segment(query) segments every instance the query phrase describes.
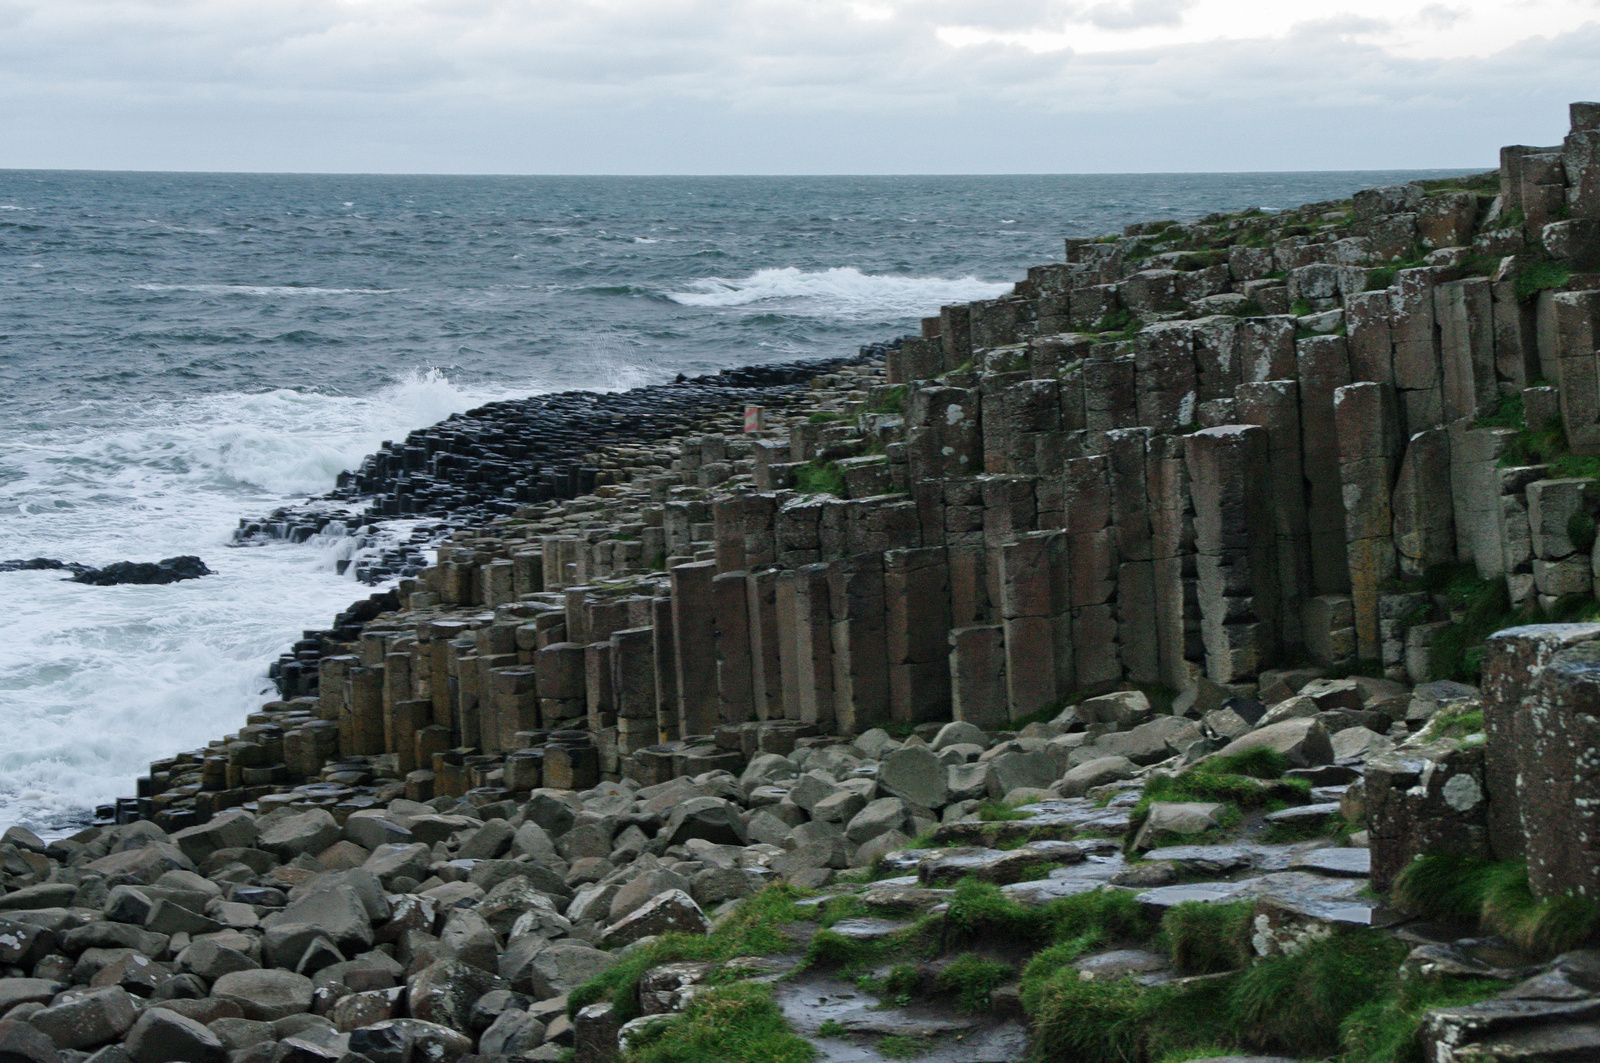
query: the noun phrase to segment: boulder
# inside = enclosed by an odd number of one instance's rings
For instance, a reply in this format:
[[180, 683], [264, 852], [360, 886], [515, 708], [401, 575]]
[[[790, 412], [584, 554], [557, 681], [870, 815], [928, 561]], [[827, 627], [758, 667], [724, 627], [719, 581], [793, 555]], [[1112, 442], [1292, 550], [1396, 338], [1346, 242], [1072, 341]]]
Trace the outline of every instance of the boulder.
[[1214, 802], [1153, 802], [1149, 807], [1148, 815], [1133, 843], [1135, 849], [1143, 850], [1152, 848], [1164, 837], [1172, 835], [1196, 835], [1219, 825], [1228, 805]]
[[1056, 791], [1068, 798], [1081, 797], [1094, 787], [1131, 778], [1137, 774], [1138, 768], [1132, 761], [1120, 756], [1106, 756], [1086, 761], [1068, 770], [1055, 787]]
[[286, 860], [305, 854], [316, 854], [330, 847], [342, 837], [341, 828], [326, 809], [317, 808], [301, 813], [288, 815], [270, 824], [259, 836], [258, 846]]
[[543, 1043], [546, 1027], [543, 1023], [525, 1011], [509, 1009], [500, 1014], [481, 1036], [479, 1045], [480, 1053], [486, 1056], [523, 1056]]
[[510, 988], [499, 975], [456, 960], [440, 960], [429, 965], [410, 978], [407, 983], [409, 1008], [413, 1017], [453, 1028], [465, 1028], [473, 1005], [482, 995], [493, 990]]
[[989, 760], [990, 771], [987, 782], [989, 798], [997, 800], [1003, 798], [1006, 793], [1021, 787], [1046, 788], [1056, 782], [1060, 774], [1060, 768], [1056, 758], [1041, 749], [1036, 751], [1003, 753]]
[[712, 797], [701, 797], [687, 800], [673, 808], [670, 819], [663, 831], [668, 846], [682, 844], [692, 838], [698, 838], [718, 844], [747, 845], [747, 835], [743, 819], [738, 806], [724, 799]]
[[325, 934], [341, 949], [350, 953], [364, 951], [374, 944], [372, 917], [355, 889], [349, 886], [336, 886], [309, 893], [294, 900], [277, 915], [269, 926], [269, 933], [280, 932], [293, 925], [301, 925]]
[[1225, 757], [1259, 747], [1269, 748], [1284, 755], [1293, 767], [1313, 767], [1334, 762], [1333, 749], [1325, 728], [1314, 718], [1288, 720], [1253, 731], [1234, 740], [1220, 750], [1213, 757]]
[[606, 929], [600, 942], [608, 948], [619, 948], [645, 937], [656, 936], [670, 932], [703, 935], [708, 931], [709, 924], [703, 912], [688, 894], [677, 888], [658, 895]]
[[374, 809], [362, 809], [351, 814], [343, 827], [344, 839], [371, 851], [383, 845], [405, 844], [413, 840], [410, 830], [390, 818], [385, 811]]
[[965, 744], [971, 744], [983, 747], [987, 746], [988, 740], [986, 733], [970, 722], [962, 721], [953, 721], [940, 728], [930, 746], [933, 751], [937, 752], [951, 746]]
[[50, 979], [38, 978], [0, 978], [0, 1018], [15, 1007], [27, 1003], [48, 1004], [65, 986], [61, 983]]
[[171, 836], [172, 843], [197, 865], [219, 850], [239, 848], [254, 848], [257, 844], [259, 833], [254, 815], [242, 810], [234, 810], [219, 814], [205, 824], [179, 830]]
[[579, 941], [567, 940], [553, 943], [536, 953], [529, 964], [527, 974], [531, 995], [538, 999], [547, 999], [563, 995], [614, 965], [620, 957]]
[[212, 987], [212, 996], [237, 1002], [246, 1018], [269, 1022], [310, 1011], [314, 986], [309, 978], [291, 971], [262, 969], [230, 973], [219, 978]]
[[848, 823], [845, 829], [846, 839], [858, 845], [865, 843], [886, 832], [903, 830], [909, 819], [909, 812], [904, 801], [897, 797], [884, 797], [865, 805]]
[[59, 1049], [90, 1049], [122, 1038], [133, 1025], [137, 1014], [136, 1005], [132, 997], [121, 987], [111, 987], [91, 991], [33, 1013], [26, 1018], [29, 1023], [49, 1037]]
[[131, 1029], [125, 1047], [135, 1063], [226, 1063], [228, 1050], [219, 1037], [204, 1025], [165, 1008], [151, 1007], [142, 1014]]
[[60, 1055], [50, 1038], [28, 1023], [14, 1020], [0, 1020], [0, 1063], [60, 1063]]
[[1129, 729], [1147, 721], [1154, 713], [1146, 695], [1139, 691], [1119, 691], [1085, 700], [1076, 706], [1076, 717], [1086, 723], [1101, 723], [1110, 724], [1120, 729]]
[[914, 806], [935, 810], [947, 803], [947, 767], [927, 746], [909, 745], [887, 754], [879, 764], [876, 782], [881, 790]]
[[472, 1039], [466, 1034], [434, 1022], [412, 1018], [399, 1018], [379, 1022], [351, 1031], [349, 1035], [349, 1050], [376, 1063], [451, 1063], [473, 1051]]

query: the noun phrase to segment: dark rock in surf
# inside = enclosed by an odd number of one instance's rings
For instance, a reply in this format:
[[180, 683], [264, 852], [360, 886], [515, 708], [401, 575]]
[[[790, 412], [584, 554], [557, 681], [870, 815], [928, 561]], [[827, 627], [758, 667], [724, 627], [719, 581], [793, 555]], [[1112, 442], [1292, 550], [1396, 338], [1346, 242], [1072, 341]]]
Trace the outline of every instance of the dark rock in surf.
[[71, 581], [96, 586], [108, 586], [122, 584], [167, 584], [214, 574], [198, 556], [182, 555], [154, 563], [121, 561], [96, 569], [92, 568], [82, 571], [71, 577]]

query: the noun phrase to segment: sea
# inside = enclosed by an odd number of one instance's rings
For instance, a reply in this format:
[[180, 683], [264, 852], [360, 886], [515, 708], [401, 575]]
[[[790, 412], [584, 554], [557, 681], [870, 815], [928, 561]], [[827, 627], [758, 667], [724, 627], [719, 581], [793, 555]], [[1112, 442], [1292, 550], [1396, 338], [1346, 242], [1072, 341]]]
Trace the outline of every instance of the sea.
[[1114, 233], [1130, 222], [1260, 207], [1270, 211], [1451, 171], [1118, 175], [743, 177], [574, 177], [221, 174], [0, 170], [0, 559], [44, 557], [94, 565], [198, 554], [217, 574], [171, 585], [94, 587], [64, 581], [60, 571], [0, 572], [0, 830], [21, 823], [50, 838], [79, 829], [98, 805], [129, 794], [150, 761], [224, 736], [272, 693], [266, 667], [304, 629], [321, 627], [367, 589], [337, 572], [352, 540], [231, 548], [237, 520], [324, 492], [382, 442], [492, 400], [570, 389], [617, 390], [738, 365], [836, 355], [910, 331], [943, 304], [1001, 295], [1034, 264], [1061, 260], [1063, 237]]

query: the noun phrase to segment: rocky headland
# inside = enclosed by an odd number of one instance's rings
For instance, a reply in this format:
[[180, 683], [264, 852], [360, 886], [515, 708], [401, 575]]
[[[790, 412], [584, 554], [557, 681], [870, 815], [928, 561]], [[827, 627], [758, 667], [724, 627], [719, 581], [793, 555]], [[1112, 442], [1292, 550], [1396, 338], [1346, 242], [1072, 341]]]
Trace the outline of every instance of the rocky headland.
[[1350, 200], [1146, 225], [1067, 247], [1004, 298], [943, 308], [917, 335], [827, 366], [756, 369], [614, 396], [551, 396], [476, 410], [382, 448], [325, 500], [243, 524], [239, 541], [369, 531], [372, 520], [422, 521], [362, 575], [402, 577], [296, 643], [275, 670], [281, 693], [234, 734], [157, 763], [112, 821], [47, 844], [15, 827], [0, 842], [0, 1063], [447, 1063], [489, 1061], [1085, 1060], [1585, 1061], [1600, 1058], [1600, 610], [1596, 604], [1600, 449], [1600, 104], [1576, 104], [1562, 146], [1505, 148], [1496, 173], [1361, 191]]

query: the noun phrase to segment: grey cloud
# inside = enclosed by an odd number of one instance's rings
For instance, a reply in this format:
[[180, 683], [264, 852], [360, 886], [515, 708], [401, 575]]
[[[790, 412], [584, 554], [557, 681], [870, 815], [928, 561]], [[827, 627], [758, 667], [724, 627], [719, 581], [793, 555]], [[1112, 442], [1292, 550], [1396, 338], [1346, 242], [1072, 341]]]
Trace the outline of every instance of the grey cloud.
[[1119, 3], [1100, 3], [1091, 7], [1084, 13], [1083, 20], [1103, 29], [1116, 30], [1128, 30], [1161, 26], [1176, 26], [1181, 24], [1184, 12], [1193, 7], [1197, 0], [1127, 0]]

